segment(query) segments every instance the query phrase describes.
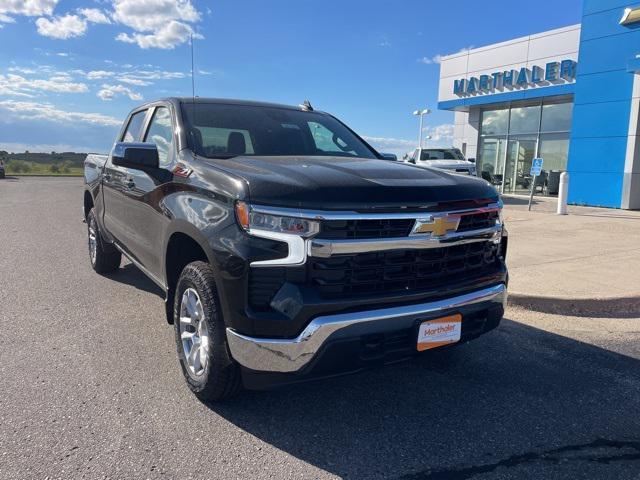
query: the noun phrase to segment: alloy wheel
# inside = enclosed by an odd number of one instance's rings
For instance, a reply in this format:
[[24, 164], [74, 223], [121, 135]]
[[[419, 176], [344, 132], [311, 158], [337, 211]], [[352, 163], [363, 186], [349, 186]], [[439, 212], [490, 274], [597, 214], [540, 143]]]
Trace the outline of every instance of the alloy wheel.
[[97, 251], [97, 231], [95, 223], [95, 220], [91, 219], [88, 226], [88, 243], [90, 258], [92, 265], [95, 265], [96, 261]]
[[183, 293], [180, 305], [180, 334], [183, 351], [190, 374], [196, 377], [200, 376], [205, 372], [209, 356], [209, 337], [207, 323], [204, 315], [202, 303], [196, 290], [192, 288], [187, 288]]

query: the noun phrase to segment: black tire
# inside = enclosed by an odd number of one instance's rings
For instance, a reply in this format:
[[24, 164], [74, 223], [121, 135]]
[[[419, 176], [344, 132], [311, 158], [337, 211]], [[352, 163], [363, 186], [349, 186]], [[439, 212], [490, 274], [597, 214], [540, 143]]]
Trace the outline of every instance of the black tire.
[[[118, 269], [121, 263], [122, 254], [113, 246], [107, 243], [103, 240], [101, 235], [95, 214], [95, 210], [92, 208], [87, 217], [87, 228], [89, 252], [89, 258], [93, 269], [100, 274], [112, 273]], [[92, 255], [91, 240], [91, 234], [93, 228], [95, 243], [95, 256]]]
[[[204, 401], [220, 401], [233, 396], [241, 390], [241, 378], [239, 366], [232, 358], [228, 349], [225, 328], [214, 279], [214, 272], [209, 264], [201, 261], [196, 261], [187, 265], [183, 270], [178, 280], [175, 292], [173, 313], [176, 345], [180, 365], [187, 384], [193, 393]], [[199, 374], [194, 373], [189, 366], [182, 340], [180, 322], [183, 294], [188, 289], [195, 290], [202, 306], [202, 315], [200, 322], [205, 321], [208, 337], [207, 363]]]

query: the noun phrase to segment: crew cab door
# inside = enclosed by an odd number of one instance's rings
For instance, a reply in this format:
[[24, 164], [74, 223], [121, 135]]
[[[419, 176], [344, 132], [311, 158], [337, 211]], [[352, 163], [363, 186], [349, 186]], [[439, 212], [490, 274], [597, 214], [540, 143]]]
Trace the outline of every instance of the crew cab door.
[[[169, 221], [163, 212], [162, 203], [166, 194], [164, 185], [141, 170], [127, 169], [127, 187], [125, 193], [128, 200], [128, 207], [127, 220], [134, 228], [134, 233], [130, 238], [130, 246], [131, 252], [140, 263], [146, 268], [149, 273], [158, 278], [162, 277], [164, 257], [163, 253], [165, 234]], [[172, 170], [175, 162], [175, 154], [174, 128], [171, 111], [169, 105], [156, 105], [150, 109], [147, 122], [141, 133], [141, 141], [155, 144], [158, 151], [159, 167], [168, 171]]]
[[[133, 230], [135, 226], [131, 224], [128, 213], [130, 206], [130, 200], [127, 194], [130, 176], [129, 169], [114, 165], [110, 154], [104, 169], [102, 181], [103, 185], [104, 205], [103, 221], [106, 234], [130, 255], [132, 240], [135, 234]], [[148, 109], [146, 108], [135, 112], [130, 116], [126, 127], [117, 141], [128, 142], [139, 142], [147, 121]]]

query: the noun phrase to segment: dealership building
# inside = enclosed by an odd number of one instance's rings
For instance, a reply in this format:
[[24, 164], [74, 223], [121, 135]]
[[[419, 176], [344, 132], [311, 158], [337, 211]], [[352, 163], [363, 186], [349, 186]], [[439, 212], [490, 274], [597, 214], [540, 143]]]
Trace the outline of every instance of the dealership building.
[[[476, 158], [479, 173], [504, 193], [525, 193], [533, 187], [539, 193], [557, 196], [560, 173], [566, 170], [570, 174], [569, 203], [640, 210], [640, 150], [638, 117], [640, 108], [640, 4], [621, 0], [584, 0], [581, 23], [446, 56], [441, 61], [438, 108], [455, 112], [454, 144], [469, 158]], [[543, 173], [535, 180], [529, 175], [532, 161], [536, 157], [543, 158]]]

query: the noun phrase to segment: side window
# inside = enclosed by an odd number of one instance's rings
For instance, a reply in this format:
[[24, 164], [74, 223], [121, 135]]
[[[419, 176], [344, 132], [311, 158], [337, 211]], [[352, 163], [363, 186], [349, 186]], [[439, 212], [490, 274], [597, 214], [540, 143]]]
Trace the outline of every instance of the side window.
[[173, 133], [170, 110], [166, 107], [156, 107], [145, 138], [145, 142], [153, 143], [157, 146], [159, 158], [159, 163], [161, 167], [168, 165], [169, 161], [169, 155], [173, 139]]
[[135, 113], [131, 118], [128, 125], [123, 137], [122, 142], [136, 142], [140, 140], [141, 131], [147, 111], [148, 110], [142, 110], [142, 111]]

